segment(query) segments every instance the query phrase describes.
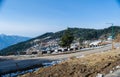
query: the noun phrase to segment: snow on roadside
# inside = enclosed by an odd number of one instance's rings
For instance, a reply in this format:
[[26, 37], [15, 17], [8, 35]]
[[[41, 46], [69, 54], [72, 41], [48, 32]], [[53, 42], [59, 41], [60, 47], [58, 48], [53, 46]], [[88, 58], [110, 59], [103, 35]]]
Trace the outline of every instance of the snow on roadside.
[[58, 64], [62, 62], [63, 61], [59, 60], [58, 61], [46, 62], [41, 64], [45, 67], [48, 67], [53, 65]]
[[103, 77], [103, 74], [98, 73], [96, 77]]
[[[3, 75], [0, 77], [17, 77], [18, 75], [22, 75], [28, 73], [36, 71], [42, 67], [40, 67], [38, 68], [30, 69], [25, 71], [17, 72]], [[56, 64], [58, 64], [64, 61], [65, 60], [56, 60], [58, 61], [54, 61], [42, 63], [43, 66], [46, 67], [52, 66]]]
[[81, 56], [76, 56], [76, 58], [81, 58], [86, 56], [84, 55], [79, 55]]

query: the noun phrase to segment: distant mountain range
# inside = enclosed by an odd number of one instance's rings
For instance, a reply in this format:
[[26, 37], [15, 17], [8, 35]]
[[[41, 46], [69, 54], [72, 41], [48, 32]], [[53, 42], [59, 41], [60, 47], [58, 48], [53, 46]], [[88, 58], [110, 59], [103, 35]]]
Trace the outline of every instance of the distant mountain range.
[[14, 44], [16, 44], [20, 42], [25, 41], [31, 38], [27, 37], [24, 37], [20, 36], [10, 35], [0, 34], [0, 50]]
[[[16, 52], [20, 52], [25, 51], [31, 48], [32, 47], [33, 47], [38, 44], [40, 44], [41, 41], [45, 41], [48, 40], [48, 41], [52, 39], [57, 39], [62, 38], [60, 37], [64, 34], [65, 30], [61, 30], [63, 31], [54, 32], [56, 33], [51, 32], [47, 33], [44, 34], [39, 36], [26, 41], [15, 44], [1, 50], [0, 53], [1, 55], [5, 55], [9, 53]], [[111, 36], [112, 28], [112, 26], [107, 28], [101, 29], [95, 29], [81, 28], [70, 28], [69, 31], [70, 29], [73, 34], [76, 40], [78, 38], [83, 38], [85, 40], [93, 40], [100, 39], [98, 38], [105, 39], [109, 37], [107, 36]], [[114, 33], [113, 33], [115, 37], [119, 32], [120, 34], [120, 26], [114, 26]]]

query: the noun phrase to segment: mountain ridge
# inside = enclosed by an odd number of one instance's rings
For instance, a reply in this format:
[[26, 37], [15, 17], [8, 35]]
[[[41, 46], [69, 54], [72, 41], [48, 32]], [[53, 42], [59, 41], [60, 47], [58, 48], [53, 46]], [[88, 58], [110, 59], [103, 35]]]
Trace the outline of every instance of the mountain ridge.
[[[25, 51], [31, 47], [40, 43], [42, 39], [42, 41], [44, 41], [52, 39], [62, 38], [61, 37], [64, 33], [66, 29], [64, 30], [63, 30], [56, 32], [55, 33], [51, 32], [46, 33], [39, 36], [23, 42], [21, 42], [17, 44], [15, 44], [6, 48], [4, 48], [4, 49], [0, 51], [1, 54], [7, 54], [9, 52], [15, 52], [19, 51], [20, 52]], [[73, 34], [75, 38], [84, 38], [84, 40], [94, 40], [100, 38], [108, 38], [106, 37], [111, 36], [112, 26], [107, 28], [101, 29], [97, 29], [83, 28], [69, 28], [69, 29]], [[114, 35], [114, 36], [118, 34], [119, 32], [120, 34], [120, 26], [114, 26], [114, 32], [115, 30]], [[33, 42], [38, 39], [40, 41], [37, 42]], [[43, 39], [47, 37], [50, 37], [44, 40]]]
[[20, 36], [14, 35], [12, 35], [0, 34], [0, 49], [2, 49], [14, 44], [24, 41], [28, 40], [29, 39], [31, 38], [27, 37]]

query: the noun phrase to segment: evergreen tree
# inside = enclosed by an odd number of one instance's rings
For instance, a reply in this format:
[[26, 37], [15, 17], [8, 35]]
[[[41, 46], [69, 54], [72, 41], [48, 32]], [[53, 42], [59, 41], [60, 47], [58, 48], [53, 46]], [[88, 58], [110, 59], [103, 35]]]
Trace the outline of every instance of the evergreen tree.
[[66, 47], [69, 48], [71, 43], [73, 42], [74, 38], [73, 34], [70, 30], [70, 28], [68, 28], [65, 32], [61, 38], [60, 43], [61, 48], [62, 47]]

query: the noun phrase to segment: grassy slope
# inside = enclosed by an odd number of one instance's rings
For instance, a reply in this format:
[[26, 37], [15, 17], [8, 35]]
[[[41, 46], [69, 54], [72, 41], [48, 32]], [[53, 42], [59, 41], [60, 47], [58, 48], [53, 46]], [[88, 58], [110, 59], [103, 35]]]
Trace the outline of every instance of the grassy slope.
[[100, 53], [98, 53], [85, 56], [87, 57], [79, 58], [80, 59], [73, 58], [67, 61], [60, 64], [45, 68], [41, 68], [41, 69], [33, 73], [29, 73], [21, 77], [96, 77], [97, 74], [100, 73], [104, 74], [109, 73], [110, 70], [114, 67], [118, 65], [120, 65], [120, 49], [116, 49], [118, 50], [111, 51]]

